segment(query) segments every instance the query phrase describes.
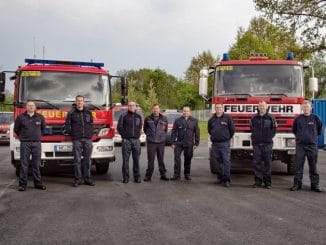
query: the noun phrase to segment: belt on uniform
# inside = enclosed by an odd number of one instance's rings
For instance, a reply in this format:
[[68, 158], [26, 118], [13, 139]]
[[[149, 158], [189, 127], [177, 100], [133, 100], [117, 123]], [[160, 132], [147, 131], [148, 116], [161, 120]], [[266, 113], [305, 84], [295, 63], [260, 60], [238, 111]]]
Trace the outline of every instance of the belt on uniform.
[[29, 143], [39, 143], [41, 141], [22, 141], [20, 142]]

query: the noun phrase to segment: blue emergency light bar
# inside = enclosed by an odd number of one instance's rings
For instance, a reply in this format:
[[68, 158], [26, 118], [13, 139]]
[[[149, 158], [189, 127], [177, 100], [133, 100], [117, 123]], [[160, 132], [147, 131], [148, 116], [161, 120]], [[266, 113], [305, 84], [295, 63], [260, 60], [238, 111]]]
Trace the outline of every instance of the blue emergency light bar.
[[221, 60], [226, 61], [230, 60], [230, 57], [228, 53], [223, 53], [223, 59]]
[[288, 52], [287, 55], [287, 60], [294, 60], [294, 53], [292, 52]]
[[71, 61], [50, 60], [36, 59], [25, 59], [25, 62], [29, 64], [49, 64], [54, 65], [58, 64], [65, 65], [69, 65], [86, 66], [91, 66], [101, 68], [99, 67], [104, 67], [104, 63], [89, 62]]

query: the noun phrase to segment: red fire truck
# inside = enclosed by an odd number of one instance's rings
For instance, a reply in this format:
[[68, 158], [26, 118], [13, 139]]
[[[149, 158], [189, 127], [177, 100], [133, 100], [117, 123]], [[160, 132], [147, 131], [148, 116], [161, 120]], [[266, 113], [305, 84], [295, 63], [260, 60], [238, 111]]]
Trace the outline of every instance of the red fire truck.
[[[33, 100], [36, 104], [38, 113], [42, 114], [45, 118], [46, 122], [46, 128], [45, 133], [42, 138], [41, 171], [58, 171], [67, 168], [72, 168], [72, 144], [70, 136], [63, 135], [62, 129], [65, 122], [66, 114], [70, 111], [75, 99], [75, 95], [83, 95], [85, 99], [85, 104], [91, 109], [94, 120], [94, 130], [92, 139], [93, 143], [92, 162], [96, 169], [96, 173], [103, 174], [108, 171], [110, 162], [115, 161], [114, 146], [114, 132], [112, 116], [111, 81], [112, 76], [104, 69], [104, 63], [50, 60], [26, 59], [27, 64], [19, 67], [11, 78], [14, 82], [14, 117], [25, 111], [24, 105], [27, 100]], [[19, 174], [20, 162], [20, 142], [16, 135], [10, 129], [10, 150], [12, 163], [16, 168], [16, 173]], [[0, 100], [4, 100], [4, 93], [5, 73], [2, 71], [0, 82], [1, 93]], [[126, 88], [126, 80], [120, 76], [122, 87]], [[127, 89], [122, 89], [122, 93], [127, 91]]]
[[[293, 174], [295, 170], [295, 138], [291, 131], [294, 117], [301, 113], [300, 105], [304, 99], [304, 91], [303, 68], [301, 63], [293, 59], [293, 54], [289, 52], [286, 60], [270, 60], [264, 55], [258, 53], [246, 60], [231, 60], [228, 54], [224, 54], [222, 60], [217, 63], [214, 67], [205, 68], [200, 71], [199, 94], [205, 98], [207, 95], [207, 85], [208, 77], [211, 73], [214, 76], [212, 104], [212, 112], [216, 103], [223, 103], [225, 112], [231, 115], [235, 124], [236, 132], [231, 142], [231, 155], [232, 159], [250, 159], [252, 156], [252, 151], [251, 136], [249, 124], [253, 114], [258, 112], [258, 101], [263, 100], [269, 104], [269, 112], [273, 114], [277, 122], [278, 128], [273, 141], [273, 160], [280, 160], [286, 164], [288, 173]], [[210, 166], [213, 173], [217, 172], [211, 161]]]

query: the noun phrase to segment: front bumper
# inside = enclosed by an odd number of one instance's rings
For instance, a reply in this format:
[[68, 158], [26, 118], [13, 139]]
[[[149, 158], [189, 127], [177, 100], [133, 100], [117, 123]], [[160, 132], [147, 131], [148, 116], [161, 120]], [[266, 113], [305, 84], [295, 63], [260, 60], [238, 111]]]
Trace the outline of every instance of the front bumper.
[[[122, 139], [120, 134], [116, 133], [115, 134], [114, 139], [114, 143], [120, 144], [122, 143]], [[143, 143], [141, 144], [146, 143], [146, 136], [143, 132], [140, 137], [140, 142]]]
[[[73, 160], [72, 146], [72, 142], [41, 142], [41, 161], [60, 160]], [[115, 157], [115, 150], [114, 146], [113, 139], [102, 139], [97, 142], [93, 142], [93, 148], [91, 158], [93, 160], [102, 160], [106, 159], [110, 161], [114, 161]], [[11, 139], [10, 144], [10, 150], [13, 154], [12, 155], [14, 159], [12, 160], [20, 160], [20, 141], [16, 139]]]

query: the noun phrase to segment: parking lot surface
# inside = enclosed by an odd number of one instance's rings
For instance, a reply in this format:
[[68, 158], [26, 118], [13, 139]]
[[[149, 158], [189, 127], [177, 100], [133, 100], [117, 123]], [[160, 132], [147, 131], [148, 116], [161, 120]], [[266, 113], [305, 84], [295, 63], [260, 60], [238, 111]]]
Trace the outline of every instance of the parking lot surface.
[[[64, 174], [42, 177], [48, 190], [42, 191], [34, 189], [31, 177], [26, 192], [17, 192], [18, 182], [13, 168], [10, 163], [9, 146], [0, 146], [0, 244], [180, 244], [326, 244], [326, 192], [320, 193], [311, 192], [307, 164], [305, 170], [303, 191], [289, 192], [294, 177], [286, 174], [286, 165], [279, 162], [273, 162], [272, 189], [259, 188], [255, 189], [251, 188], [253, 181], [252, 167], [250, 162], [241, 162], [233, 163], [231, 188], [227, 188], [214, 184], [216, 177], [209, 172], [207, 142], [203, 142], [195, 152], [192, 164], [192, 181], [187, 181], [165, 182], [160, 180], [157, 163], [152, 181], [138, 184], [131, 181], [127, 184], [121, 183], [121, 147], [116, 148], [117, 161], [111, 164], [108, 175], [94, 175], [95, 187], [83, 185], [77, 188], [72, 187], [72, 174]], [[322, 188], [326, 189], [326, 151], [319, 151], [319, 170]], [[173, 153], [170, 147], [166, 147], [165, 160], [169, 177], [173, 172]], [[142, 147], [141, 162], [142, 178], [146, 169], [146, 147]]]

